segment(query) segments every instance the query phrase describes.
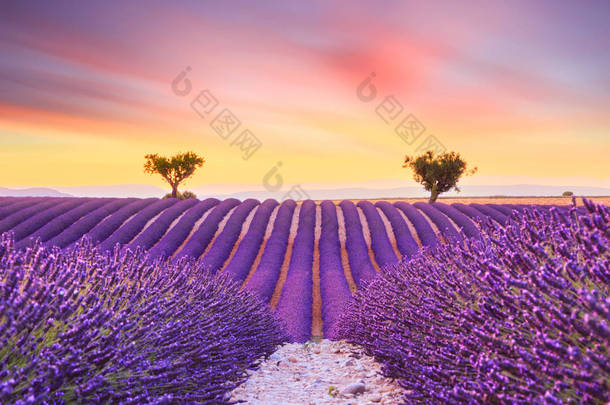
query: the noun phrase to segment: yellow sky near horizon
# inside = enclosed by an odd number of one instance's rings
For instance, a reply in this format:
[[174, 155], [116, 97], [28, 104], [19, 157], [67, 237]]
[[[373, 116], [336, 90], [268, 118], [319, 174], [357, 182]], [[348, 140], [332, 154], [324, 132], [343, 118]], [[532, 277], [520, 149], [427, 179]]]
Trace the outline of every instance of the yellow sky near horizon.
[[[337, 136], [331, 136], [333, 128], [328, 122], [325, 126], [301, 129], [303, 133], [293, 131], [291, 138], [318, 133], [292, 151], [283, 148], [283, 144], [288, 142], [279, 131], [268, 130], [264, 134], [277, 138], [278, 147], [269, 147], [267, 143], [248, 160], [244, 161], [239, 150], [229, 142], [217, 139], [212, 131], [198, 135], [187, 133], [180, 135], [143, 131], [150, 140], [132, 139], [133, 130], [108, 126], [111, 136], [98, 133], [87, 133], [85, 128], [77, 131], [40, 127], [12, 122], [2, 119], [3, 126], [13, 136], [3, 136], [0, 167], [3, 186], [16, 187], [27, 185], [52, 186], [70, 186], [104, 184], [147, 184], [164, 185], [160, 179], [144, 174], [142, 167], [145, 153], [171, 154], [190, 149], [205, 157], [206, 163], [188, 183], [194, 186], [209, 184], [258, 184], [265, 173], [278, 162], [282, 162], [282, 173], [289, 182], [339, 183], [346, 181], [385, 179], [412, 179], [401, 167], [404, 154], [413, 154], [413, 148], [406, 145], [390, 128], [373, 124], [369, 130], [362, 126], [337, 123]], [[478, 175], [508, 175], [521, 174], [537, 177], [587, 176], [600, 179], [608, 179], [608, 172], [600, 171], [600, 165], [608, 156], [607, 152], [586, 139], [556, 138], [557, 144], [548, 144], [540, 141], [552, 137], [544, 134], [521, 137], [507, 132], [491, 142], [483, 142], [485, 136], [446, 136], [442, 139], [448, 143], [455, 137], [463, 147], [457, 149], [468, 162], [479, 167]], [[350, 137], [344, 136], [342, 131], [349, 131]], [[30, 134], [25, 142], [23, 132]], [[521, 149], [515, 154], [515, 144]], [[177, 144], [191, 146], [180, 148]], [[97, 126], [103, 123], [89, 123]], [[583, 156], [576, 159], [569, 156]]]

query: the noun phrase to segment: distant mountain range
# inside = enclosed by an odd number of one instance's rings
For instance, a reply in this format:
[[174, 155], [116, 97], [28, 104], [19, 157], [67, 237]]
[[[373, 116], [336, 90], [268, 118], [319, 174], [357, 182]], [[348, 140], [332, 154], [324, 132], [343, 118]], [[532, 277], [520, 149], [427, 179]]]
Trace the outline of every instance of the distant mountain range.
[[156, 186], [139, 184], [125, 184], [123, 185], [84, 186], [60, 187], [56, 188], [65, 193], [83, 197], [136, 197], [140, 198], [161, 197], [168, 193], [170, 191]]
[[[39, 187], [20, 189], [0, 188], [0, 196], [35, 196], [68, 197], [74, 196], [83, 197], [137, 197], [141, 198], [160, 197], [166, 194], [168, 190], [149, 185], [134, 184], [128, 185], [93, 186], [47, 188]], [[577, 196], [610, 196], [610, 188], [604, 187], [540, 185], [526, 184], [516, 184], [514, 185], [465, 185], [461, 187], [461, 194], [454, 191], [442, 194], [448, 197], [454, 196], [465, 197], [503, 196], [559, 196], [565, 191], [571, 191]], [[359, 187], [339, 188], [302, 188], [308, 198], [317, 200], [328, 199], [368, 199], [391, 198], [410, 198], [427, 197], [428, 193], [418, 186], [407, 186], [407, 187], [373, 188]], [[230, 192], [226, 187], [221, 190], [214, 186], [185, 187], [196, 193], [200, 199], [209, 197], [224, 198], [232, 197], [242, 200], [249, 198], [255, 198], [261, 200], [268, 198], [283, 199], [289, 191], [290, 187], [277, 192], [270, 192], [263, 189], [234, 192]], [[295, 191], [292, 197], [298, 196]]]
[[73, 195], [61, 192], [51, 188], [42, 188], [44, 187], [36, 188], [16, 189], [12, 189], [0, 187], [0, 196], [6, 196], [23, 197], [27, 196], [38, 197], [72, 197]]

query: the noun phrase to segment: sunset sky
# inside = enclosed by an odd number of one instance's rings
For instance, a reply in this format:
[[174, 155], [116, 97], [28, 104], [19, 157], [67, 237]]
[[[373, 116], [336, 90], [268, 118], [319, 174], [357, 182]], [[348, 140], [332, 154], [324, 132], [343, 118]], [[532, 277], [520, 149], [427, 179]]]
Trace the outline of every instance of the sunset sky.
[[[468, 184], [519, 183], [610, 185], [610, 2], [600, 1], [580, 2], [556, 1], [471, 2], [233, 1], [126, 1], [116, 2], [88, 1], [1, 1], [0, 12], [0, 187], [144, 184], [163, 186], [161, 179], [143, 173], [143, 156], [148, 153], [172, 154], [190, 149], [204, 156], [207, 162], [185, 186], [225, 185], [255, 190], [274, 166], [286, 184], [312, 184], [336, 187], [381, 181], [412, 183], [411, 176], [401, 165], [405, 154], [416, 154], [429, 139], [439, 141], [444, 149], [457, 151], [480, 170]], [[396, 127], [410, 115], [426, 128], [409, 143], [396, 134]], [[225, 117], [226, 108], [241, 124], [230, 133], [212, 128]], [[368, 102], [358, 87], [372, 72], [376, 94]], [[189, 66], [190, 92], [182, 80], [173, 81]], [[402, 106], [390, 111], [388, 104], [393, 100]], [[218, 100], [204, 106], [206, 94]], [[211, 112], [199, 114], [192, 107], [207, 108]], [[257, 150], [254, 146], [252, 135], [261, 143]]]

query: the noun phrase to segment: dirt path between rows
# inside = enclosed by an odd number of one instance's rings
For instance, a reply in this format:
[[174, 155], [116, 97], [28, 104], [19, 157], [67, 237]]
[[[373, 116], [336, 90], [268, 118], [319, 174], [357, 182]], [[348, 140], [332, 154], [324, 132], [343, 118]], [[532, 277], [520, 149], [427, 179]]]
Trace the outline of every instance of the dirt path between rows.
[[248, 371], [250, 378], [232, 392], [232, 399], [244, 401], [251, 405], [324, 405], [328, 404], [339, 405], [365, 405], [373, 404], [394, 405], [400, 403], [404, 392], [397, 382], [380, 375], [380, 364], [375, 362], [373, 358], [365, 355], [357, 346], [341, 341], [322, 340], [318, 343], [309, 342], [305, 344], [287, 344], [282, 346], [254, 371]]

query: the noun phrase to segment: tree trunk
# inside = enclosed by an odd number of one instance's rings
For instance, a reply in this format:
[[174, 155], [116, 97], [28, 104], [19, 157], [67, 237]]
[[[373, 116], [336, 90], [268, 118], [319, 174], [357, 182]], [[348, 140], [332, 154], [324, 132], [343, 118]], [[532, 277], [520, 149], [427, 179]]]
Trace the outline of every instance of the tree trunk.
[[177, 185], [172, 185], [172, 198], [177, 198], [178, 194], [178, 185], [176, 184]]
[[436, 200], [439, 194], [437, 190], [437, 186], [435, 183], [432, 187], [431, 194], [429, 199], [429, 203], [434, 203]]

